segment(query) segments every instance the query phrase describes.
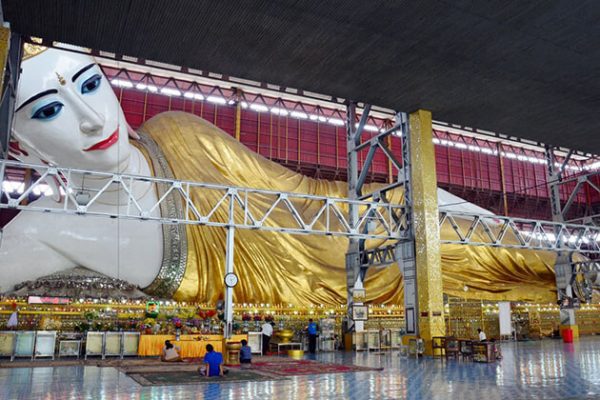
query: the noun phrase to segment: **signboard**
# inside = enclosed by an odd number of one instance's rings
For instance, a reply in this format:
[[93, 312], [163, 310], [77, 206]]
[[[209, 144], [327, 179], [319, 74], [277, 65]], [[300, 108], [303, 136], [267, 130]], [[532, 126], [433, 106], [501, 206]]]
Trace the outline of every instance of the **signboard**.
[[352, 315], [352, 319], [355, 321], [367, 321], [368, 319], [368, 307], [364, 305], [354, 305], [352, 311], [353, 311]]
[[499, 327], [500, 335], [512, 335], [511, 311], [510, 302], [498, 302], [499, 312]]
[[68, 304], [71, 302], [69, 298], [61, 297], [47, 297], [33, 296], [29, 296], [28, 299], [28, 304]]
[[159, 312], [159, 303], [155, 301], [150, 301], [146, 303], [146, 316], [151, 318], [155, 318], [158, 316]]

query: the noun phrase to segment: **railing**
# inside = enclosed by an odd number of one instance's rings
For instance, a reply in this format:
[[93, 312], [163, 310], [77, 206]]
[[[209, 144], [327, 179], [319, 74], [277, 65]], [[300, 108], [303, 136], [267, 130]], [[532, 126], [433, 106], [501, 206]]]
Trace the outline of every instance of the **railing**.
[[[404, 206], [370, 201], [352, 200], [305, 194], [280, 192], [161, 178], [109, 173], [34, 165], [13, 161], [2, 161], [0, 167], [2, 182], [6, 181], [5, 174], [6, 169], [34, 169], [39, 173], [39, 177], [19, 190], [2, 185], [2, 194], [6, 196], [8, 202], [0, 204], [0, 208], [66, 214], [104, 216], [108, 217], [154, 221], [165, 224], [186, 224], [245, 229], [256, 229], [295, 234], [309, 234], [343, 236], [370, 239], [402, 239], [407, 231], [407, 218]], [[355, 223], [350, 223], [347, 210], [352, 203], [359, 206], [359, 216]], [[26, 202], [31, 193], [46, 193], [44, 201]], [[156, 200], [141, 202], [139, 193], [156, 192]], [[120, 206], [104, 207], [107, 197]]]
[[[306, 194], [290, 193], [170, 179], [33, 165], [14, 161], [0, 161], [0, 179], [7, 181], [6, 170], [35, 169], [40, 175], [30, 184], [19, 189], [2, 184], [2, 193], [8, 201], [0, 203], [0, 209], [9, 209], [79, 215], [90, 215], [153, 221], [165, 224], [186, 224], [261, 230], [295, 234], [331, 235], [369, 239], [406, 240], [409, 220], [403, 205], [360, 200], [351, 200]], [[600, 254], [600, 227], [484, 214], [440, 211], [439, 225], [442, 232], [441, 243], [552, 251], [574, 251], [586, 254]], [[396, 259], [393, 245], [368, 251], [369, 265], [389, 265]], [[102, 207], [103, 198], [120, 192], [119, 207]], [[359, 205], [359, 216], [354, 224], [350, 224], [347, 211], [350, 204]], [[144, 193], [151, 190], [158, 194], [152, 202], [141, 202], [137, 196], [141, 188]], [[26, 202], [31, 193], [45, 193], [47, 197], [54, 196], [56, 200]]]

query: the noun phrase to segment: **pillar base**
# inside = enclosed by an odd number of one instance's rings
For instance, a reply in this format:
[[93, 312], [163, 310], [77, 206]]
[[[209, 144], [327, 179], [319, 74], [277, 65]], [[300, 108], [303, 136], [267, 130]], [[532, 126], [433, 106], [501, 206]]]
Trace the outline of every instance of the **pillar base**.
[[578, 325], [560, 325], [560, 329], [561, 337], [563, 337], [563, 330], [566, 329], [571, 329], [573, 332], [573, 339], [577, 339], [579, 338], [579, 334]]

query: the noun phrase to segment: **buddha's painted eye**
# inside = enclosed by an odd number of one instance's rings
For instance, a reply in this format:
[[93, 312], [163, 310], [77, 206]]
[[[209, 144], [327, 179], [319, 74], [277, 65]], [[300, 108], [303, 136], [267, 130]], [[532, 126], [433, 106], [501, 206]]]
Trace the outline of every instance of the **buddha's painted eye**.
[[81, 93], [84, 94], [91, 93], [95, 91], [99, 88], [101, 81], [102, 77], [98, 74], [96, 74], [84, 81], [81, 87]]
[[57, 101], [54, 101], [50, 103], [39, 108], [33, 113], [32, 118], [42, 120], [50, 120], [55, 118], [59, 114], [63, 107], [63, 104]]

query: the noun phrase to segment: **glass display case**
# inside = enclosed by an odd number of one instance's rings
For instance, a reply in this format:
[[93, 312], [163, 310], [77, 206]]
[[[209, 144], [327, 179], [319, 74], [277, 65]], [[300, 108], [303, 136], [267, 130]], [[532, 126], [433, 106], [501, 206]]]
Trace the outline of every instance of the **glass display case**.
[[367, 333], [367, 346], [369, 351], [372, 350], [379, 350], [381, 349], [380, 338], [380, 334], [379, 330], [368, 330]]
[[382, 329], [380, 332], [380, 346], [381, 350], [389, 350], [392, 348], [391, 341], [391, 331], [388, 329]]
[[30, 357], [32, 360], [34, 356], [35, 340], [35, 331], [17, 331], [16, 334], [15, 350], [11, 359], [12, 360], [18, 357]]
[[411, 338], [408, 342], [408, 351], [409, 355], [412, 355], [416, 357], [422, 356], [424, 353], [425, 348], [423, 339]]
[[318, 347], [320, 351], [335, 351], [335, 319], [324, 318], [320, 320], [319, 325], [320, 330], [319, 341], [319, 345]]
[[122, 352], [122, 332], [105, 332], [105, 342], [104, 347], [103, 358], [106, 356], [121, 356]]
[[494, 344], [489, 342], [474, 342], [472, 348], [473, 346], [473, 361], [487, 363], [495, 361], [494, 348]]
[[140, 334], [139, 332], [123, 332], [123, 345], [122, 356], [137, 356], [138, 354]]
[[104, 347], [104, 332], [88, 331], [86, 337], [85, 356], [85, 360], [89, 356], [102, 356]]
[[72, 340], [69, 339], [65, 340], [59, 340], [59, 347], [58, 356], [59, 358], [64, 357], [75, 357], [79, 358], [81, 349], [81, 340]]
[[16, 337], [16, 333], [13, 331], [0, 331], [0, 357], [12, 357], [15, 347]]
[[262, 334], [259, 332], [248, 332], [248, 344], [251, 348], [252, 353], [255, 354], [262, 354]]
[[36, 335], [35, 346], [35, 351], [34, 358], [43, 357], [51, 357], [53, 360], [55, 356], [56, 343], [57, 331], [37, 331]]
[[390, 345], [391, 349], [399, 349], [402, 345], [402, 338], [403, 330], [401, 329], [391, 329], [389, 330], [390, 334]]
[[367, 333], [368, 332], [365, 331], [361, 332], [354, 332], [353, 335], [353, 339], [354, 347], [355, 351], [363, 351], [368, 349], [367, 342], [366, 337], [367, 339]]

